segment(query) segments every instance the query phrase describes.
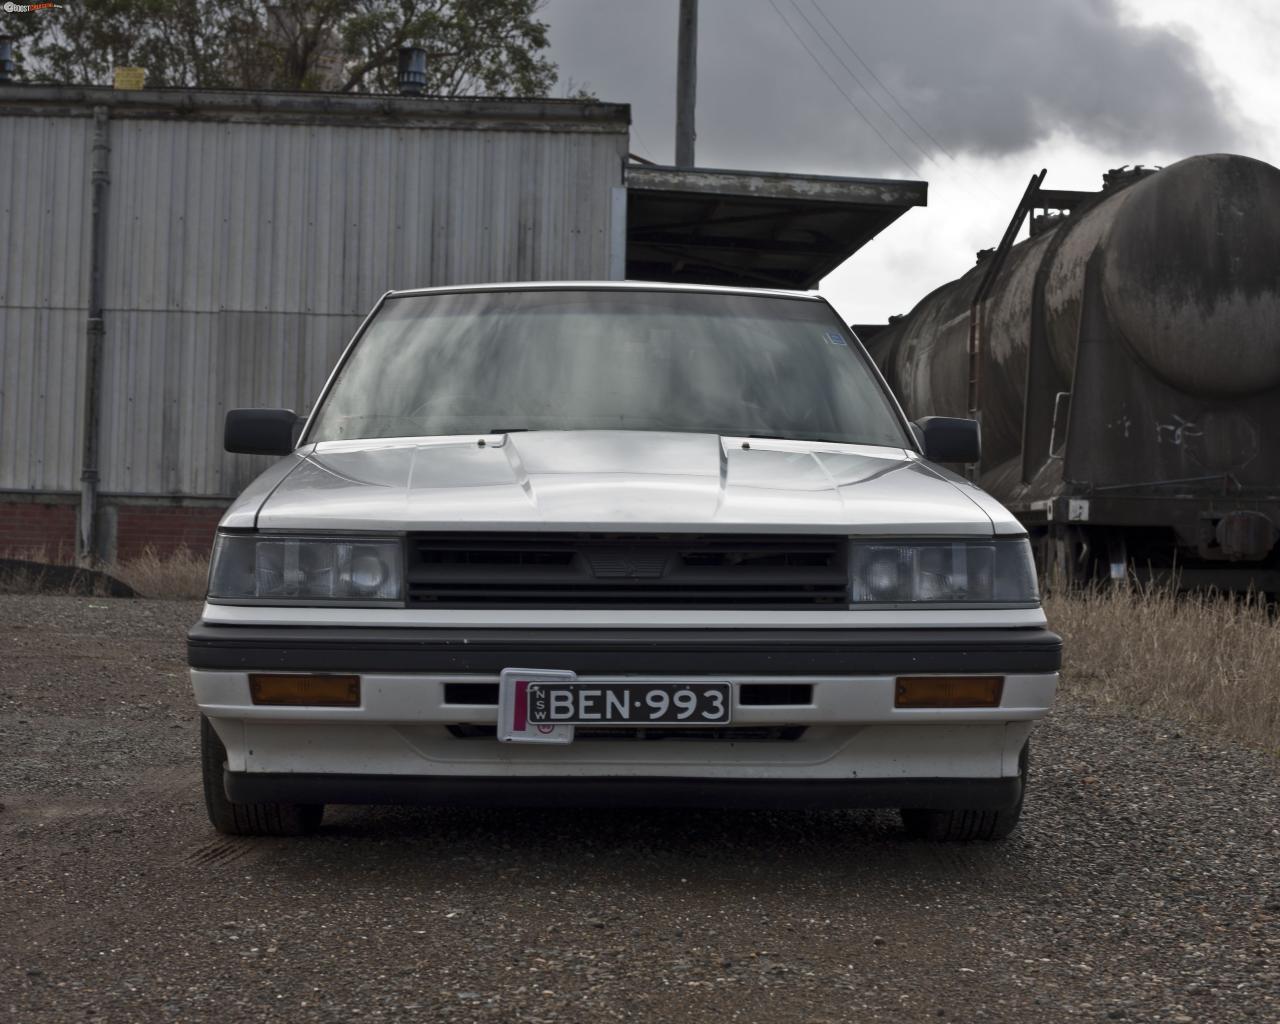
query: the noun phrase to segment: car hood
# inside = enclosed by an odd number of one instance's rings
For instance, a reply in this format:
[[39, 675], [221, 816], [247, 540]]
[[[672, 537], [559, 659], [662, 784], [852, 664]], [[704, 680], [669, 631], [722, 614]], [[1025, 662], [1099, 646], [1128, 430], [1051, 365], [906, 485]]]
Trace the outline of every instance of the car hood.
[[988, 496], [903, 449], [692, 434], [619, 431], [542, 431], [478, 436], [325, 442], [305, 447], [258, 479], [231, 509], [223, 525], [268, 529], [345, 530], [520, 529], [668, 531], [783, 529], [878, 534], [985, 535], [1022, 532], [1017, 522]]

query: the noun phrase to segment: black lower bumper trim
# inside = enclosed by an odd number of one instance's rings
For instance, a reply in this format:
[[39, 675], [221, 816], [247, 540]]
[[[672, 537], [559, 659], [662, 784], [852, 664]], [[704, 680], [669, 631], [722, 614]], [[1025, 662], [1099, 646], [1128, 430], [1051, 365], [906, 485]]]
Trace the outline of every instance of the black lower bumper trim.
[[776, 628], [766, 629], [683, 628], [623, 629], [502, 629], [256, 626], [196, 624], [188, 635], [188, 654], [191, 667], [215, 670], [370, 672], [447, 672], [496, 674], [506, 667], [570, 669], [581, 674], [678, 674], [824, 675], [934, 673], [1045, 673], [1060, 669], [1062, 640], [1044, 627], [931, 629]]
[[967, 779], [765, 780], [641, 777], [519, 777], [385, 776], [336, 774], [246, 773], [224, 772], [227, 797], [237, 803], [280, 802], [311, 804], [395, 804], [537, 808], [630, 807], [765, 809], [902, 808], [1000, 810], [1015, 807], [1023, 791], [1021, 778]]

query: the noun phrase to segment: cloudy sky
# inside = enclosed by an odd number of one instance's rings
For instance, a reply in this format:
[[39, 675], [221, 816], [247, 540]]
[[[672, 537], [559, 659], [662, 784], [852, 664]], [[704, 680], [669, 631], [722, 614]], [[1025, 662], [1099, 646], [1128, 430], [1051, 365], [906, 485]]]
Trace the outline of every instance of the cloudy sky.
[[[1097, 189], [1102, 171], [1125, 164], [1166, 164], [1195, 153], [1232, 150], [1280, 164], [1280, 7], [1267, 0], [820, 0], [700, 0], [697, 161], [702, 166], [928, 180], [929, 206], [909, 212], [823, 282], [821, 289], [851, 322], [875, 322], [909, 309], [923, 294], [969, 269], [977, 249], [996, 244], [1031, 174], [1047, 167], [1046, 187]], [[661, 163], [672, 163], [677, 0], [549, 0], [542, 15], [551, 27], [552, 56], [560, 65], [561, 85], [585, 86], [603, 100], [632, 104], [632, 152]]]

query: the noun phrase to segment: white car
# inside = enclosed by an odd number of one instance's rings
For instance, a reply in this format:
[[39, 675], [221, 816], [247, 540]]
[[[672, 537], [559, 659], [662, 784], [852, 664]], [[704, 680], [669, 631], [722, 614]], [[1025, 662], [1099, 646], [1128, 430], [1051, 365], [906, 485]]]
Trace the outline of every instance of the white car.
[[1017, 824], [1026, 784], [1029, 734], [1055, 694], [1062, 641], [1045, 627], [1030, 548], [1021, 525], [987, 494], [936, 464], [977, 460], [978, 424], [935, 416], [910, 425], [857, 340], [826, 301], [812, 294], [707, 286], [593, 282], [443, 288], [386, 293], [346, 350], [304, 426], [290, 410], [237, 410], [227, 417], [227, 450], [284, 455], [243, 492], [220, 522], [202, 620], [189, 633], [190, 674], [201, 715], [205, 795], [213, 826], [231, 834], [296, 834], [317, 828], [327, 803], [861, 807], [900, 807], [908, 832], [931, 838], [1002, 838]]

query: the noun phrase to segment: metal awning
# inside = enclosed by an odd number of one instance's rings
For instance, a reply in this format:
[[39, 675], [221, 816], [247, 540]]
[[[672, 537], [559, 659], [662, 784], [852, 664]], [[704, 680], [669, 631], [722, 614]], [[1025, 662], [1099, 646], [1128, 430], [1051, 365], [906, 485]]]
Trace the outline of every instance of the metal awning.
[[858, 178], [628, 164], [624, 172], [627, 190], [626, 275], [629, 279], [694, 283], [754, 285], [777, 288], [809, 289], [911, 207], [927, 205], [927, 183], [918, 181]]

